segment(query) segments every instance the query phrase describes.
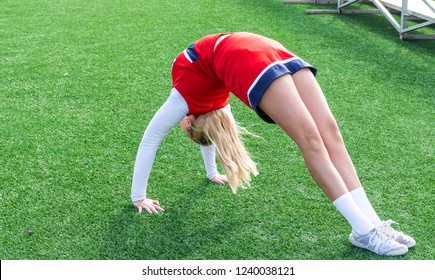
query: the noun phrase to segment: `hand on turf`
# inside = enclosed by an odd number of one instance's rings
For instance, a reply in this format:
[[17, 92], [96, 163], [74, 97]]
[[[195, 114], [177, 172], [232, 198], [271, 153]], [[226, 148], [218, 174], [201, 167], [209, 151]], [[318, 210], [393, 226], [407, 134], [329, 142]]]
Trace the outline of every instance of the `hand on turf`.
[[226, 175], [221, 175], [220, 174], [216, 175], [213, 179], [212, 177], [211, 181], [222, 185], [228, 183], [228, 180]]
[[153, 200], [145, 198], [145, 199], [133, 202], [133, 205], [137, 208], [138, 208], [139, 213], [142, 213], [143, 211], [144, 210], [148, 212], [150, 214], [158, 214], [159, 211], [164, 212], [164, 210], [160, 205], [160, 204], [157, 200]]

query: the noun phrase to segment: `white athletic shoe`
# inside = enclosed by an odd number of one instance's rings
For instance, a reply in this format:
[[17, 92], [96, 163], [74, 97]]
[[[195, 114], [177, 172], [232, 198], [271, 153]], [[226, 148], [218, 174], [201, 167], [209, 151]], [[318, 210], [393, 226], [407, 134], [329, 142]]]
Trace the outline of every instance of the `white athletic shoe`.
[[408, 250], [407, 246], [403, 245], [388, 237], [376, 228], [372, 230], [372, 231], [365, 235], [360, 235], [353, 230], [349, 236], [349, 240], [354, 246], [366, 249], [380, 255], [393, 256], [397, 256], [407, 254]]
[[388, 221], [383, 221], [381, 225], [377, 227], [378, 230], [388, 237], [389, 237], [393, 239], [399, 243], [404, 245], [410, 248], [416, 245], [416, 241], [410, 236], [407, 235], [402, 232], [397, 231], [391, 227], [391, 224], [397, 223], [391, 220], [386, 220]]

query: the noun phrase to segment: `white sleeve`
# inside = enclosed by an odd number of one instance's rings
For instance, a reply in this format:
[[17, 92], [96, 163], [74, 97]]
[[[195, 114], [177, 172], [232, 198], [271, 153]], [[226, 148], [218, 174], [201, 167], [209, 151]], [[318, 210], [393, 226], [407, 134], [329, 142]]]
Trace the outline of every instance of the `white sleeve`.
[[131, 192], [131, 196], [132, 202], [146, 198], [146, 190], [149, 177], [156, 154], [158, 148], [164, 137], [167, 135], [171, 128], [178, 124], [188, 113], [188, 106], [184, 99], [176, 89], [172, 89], [170, 96], [154, 116], [148, 125], [145, 131], [141, 142], [138, 149], [134, 167]]
[[[207, 174], [208, 179], [210, 180], [219, 174], [217, 168], [216, 163], [216, 159], [215, 146], [213, 145], [206, 146], [200, 145], [202, 155]], [[233, 120], [235, 119], [234, 118], [231, 112], [231, 108], [229, 103], [224, 109], [228, 112]]]
[[210, 180], [219, 174], [218, 173], [215, 158], [215, 146], [213, 145], [206, 146], [200, 145], [202, 155], [207, 174], [208, 179]]

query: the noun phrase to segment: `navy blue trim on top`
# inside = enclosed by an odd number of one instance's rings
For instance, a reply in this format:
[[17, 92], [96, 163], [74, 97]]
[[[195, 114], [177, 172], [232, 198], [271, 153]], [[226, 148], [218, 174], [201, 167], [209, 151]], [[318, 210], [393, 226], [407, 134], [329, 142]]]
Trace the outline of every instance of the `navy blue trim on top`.
[[193, 62], [199, 59], [199, 57], [196, 52], [194, 48], [195, 44], [194, 43], [190, 45], [186, 50], [186, 52], [189, 57], [191, 61], [192, 62]]

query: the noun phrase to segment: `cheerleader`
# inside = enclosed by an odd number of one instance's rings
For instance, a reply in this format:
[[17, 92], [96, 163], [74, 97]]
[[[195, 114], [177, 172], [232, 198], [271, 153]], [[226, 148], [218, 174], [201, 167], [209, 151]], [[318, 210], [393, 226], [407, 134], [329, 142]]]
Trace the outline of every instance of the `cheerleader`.
[[[157, 112], [146, 129], [139, 147], [134, 168], [131, 197], [134, 205], [140, 213], [144, 210], [151, 214], [164, 210], [157, 200], [147, 198], [145, 190], [158, 147], [171, 128], [179, 123], [190, 139], [200, 144], [209, 179], [219, 183], [228, 183], [233, 191], [249, 186], [252, 175], [256, 176], [258, 172], [255, 163], [251, 158], [239, 136], [245, 130], [237, 125], [230, 112], [228, 103], [231, 92], [244, 103], [256, 112], [260, 118], [269, 123], [277, 124], [298, 146], [301, 151], [308, 170], [317, 184], [352, 227], [349, 241], [355, 246], [367, 249], [380, 255], [396, 256], [406, 254], [409, 248], [414, 246], [416, 242], [413, 238], [392, 228], [392, 220], [382, 221], [373, 208], [361, 184], [354, 166], [345, 146], [339, 128], [320, 87], [315, 78], [316, 69], [276, 41], [259, 35], [243, 32], [209, 35], [197, 41], [178, 55], [173, 63], [172, 72], [173, 88], [167, 100]], [[216, 152], [226, 175], [217, 174], [214, 156]]]

